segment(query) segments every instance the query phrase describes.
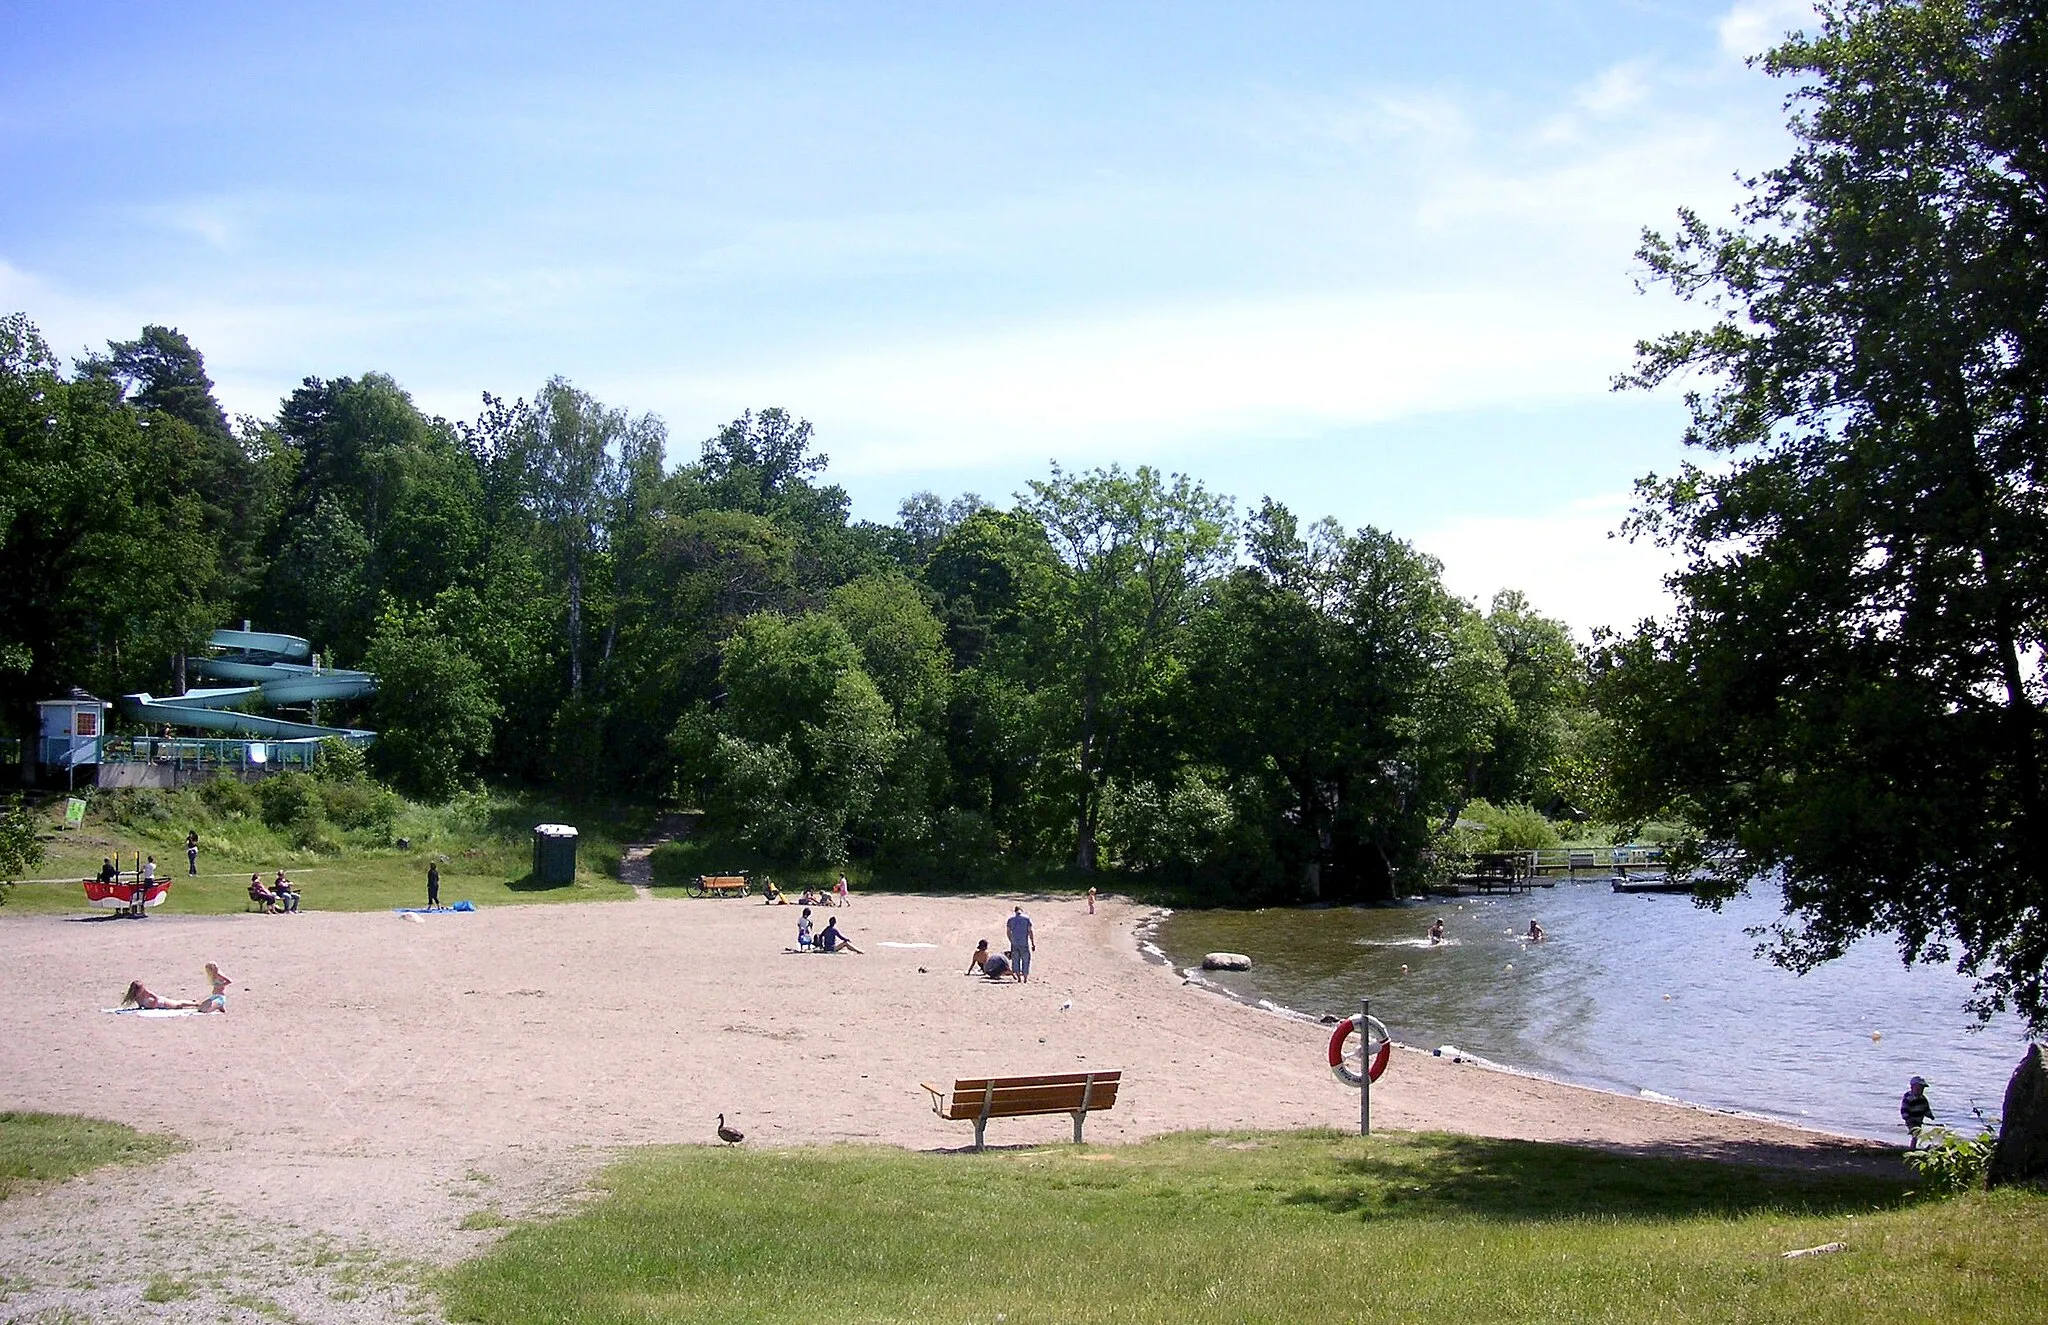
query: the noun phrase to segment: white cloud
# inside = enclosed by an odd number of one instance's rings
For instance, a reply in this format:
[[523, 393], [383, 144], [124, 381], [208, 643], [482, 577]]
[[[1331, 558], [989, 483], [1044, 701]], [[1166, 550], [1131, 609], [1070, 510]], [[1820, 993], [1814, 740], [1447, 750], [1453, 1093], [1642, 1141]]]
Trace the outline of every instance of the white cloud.
[[1636, 105], [1644, 100], [1649, 92], [1648, 63], [1641, 60], [1631, 60], [1612, 66], [1577, 91], [1573, 99], [1579, 107], [1603, 116]]
[[952, 468], [1057, 455], [1076, 464], [1158, 446], [1254, 437], [1269, 442], [1437, 411], [1601, 396], [1642, 326], [1643, 305], [1575, 305], [1561, 291], [1454, 288], [1394, 295], [1372, 293], [1193, 306], [995, 331], [981, 336], [889, 344], [738, 374], [660, 377], [623, 385], [632, 399], [661, 398], [671, 418], [724, 418], [764, 399], [797, 403], [807, 417], [830, 421], [834, 465], [854, 474]]
[[1412, 541], [1443, 561], [1445, 583], [1454, 592], [1485, 606], [1495, 592], [1507, 587], [1523, 591], [1537, 610], [1568, 623], [1584, 636], [1598, 626], [1625, 630], [1644, 618], [1667, 615], [1672, 602], [1662, 578], [1680, 565], [1675, 554], [1644, 541], [1630, 542], [1615, 534], [1630, 509], [1631, 497], [1624, 492], [1581, 499], [1565, 507], [1514, 515], [1455, 517], [1418, 532]]
[[1778, 44], [1788, 31], [1813, 28], [1816, 20], [1814, 8], [1807, 0], [1739, 0], [1719, 21], [1717, 28], [1721, 48], [1727, 54], [1746, 59]]

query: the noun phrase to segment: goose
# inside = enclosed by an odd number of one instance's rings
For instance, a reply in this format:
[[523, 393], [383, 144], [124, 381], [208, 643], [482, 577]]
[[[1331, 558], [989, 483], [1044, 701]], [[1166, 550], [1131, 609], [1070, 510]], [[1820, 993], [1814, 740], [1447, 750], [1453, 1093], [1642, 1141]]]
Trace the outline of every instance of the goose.
[[744, 1133], [725, 1124], [725, 1114], [721, 1113], [718, 1116], [718, 1124], [716, 1128], [716, 1134], [720, 1140], [728, 1144], [738, 1144], [744, 1140]]

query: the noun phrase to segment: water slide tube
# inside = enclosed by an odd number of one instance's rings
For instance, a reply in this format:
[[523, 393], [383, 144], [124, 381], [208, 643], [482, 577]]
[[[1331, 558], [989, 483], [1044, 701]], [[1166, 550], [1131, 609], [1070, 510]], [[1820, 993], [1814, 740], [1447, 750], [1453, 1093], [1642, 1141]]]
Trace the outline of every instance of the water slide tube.
[[207, 679], [245, 682], [234, 686], [189, 689], [183, 696], [158, 698], [146, 692], [123, 696], [119, 702], [125, 715], [150, 724], [163, 723], [235, 737], [268, 740], [317, 740], [337, 737], [358, 745], [370, 743], [376, 733], [367, 730], [333, 727], [240, 711], [248, 703], [270, 707], [357, 698], [374, 694], [378, 684], [368, 672], [308, 666], [312, 646], [305, 638], [268, 632], [217, 630], [208, 641], [217, 654], [191, 659], [192, 668]]

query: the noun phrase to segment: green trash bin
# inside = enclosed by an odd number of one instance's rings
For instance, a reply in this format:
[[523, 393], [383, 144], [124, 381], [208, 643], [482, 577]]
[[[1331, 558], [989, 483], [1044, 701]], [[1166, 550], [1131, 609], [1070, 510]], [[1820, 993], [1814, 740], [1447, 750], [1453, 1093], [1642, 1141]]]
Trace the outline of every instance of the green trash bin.
[[545, 885], [560, 885], [573, 883], [575, 877], [578, 830], [573, 826], [558, 824], [540, 824], [534, 830], [532, 874], [536, 882]]

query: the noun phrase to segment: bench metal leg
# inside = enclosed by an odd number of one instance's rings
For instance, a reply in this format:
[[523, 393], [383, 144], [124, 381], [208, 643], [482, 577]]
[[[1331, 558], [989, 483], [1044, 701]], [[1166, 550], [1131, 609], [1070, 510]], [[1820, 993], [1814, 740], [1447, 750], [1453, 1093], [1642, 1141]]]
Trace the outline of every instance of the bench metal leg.
[[984, 1150], [984, 1138], [986, 1119], [976, 1119], [975, 1124], [975, 1133], [974, 1148], [978, 1153]]
[[1083, 1125], [1087, 1110], [1077, 1110], [1072, 1114], [1074, 1125], [1074, 1143], [1078, 1145], [1083, 1143]]

